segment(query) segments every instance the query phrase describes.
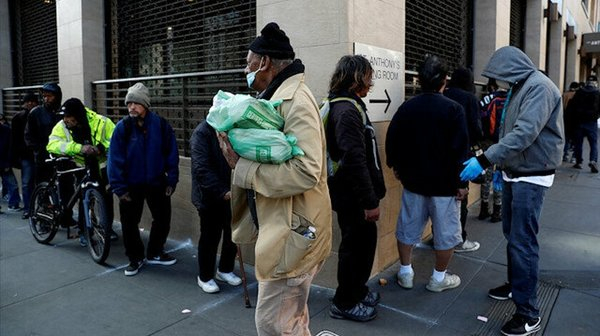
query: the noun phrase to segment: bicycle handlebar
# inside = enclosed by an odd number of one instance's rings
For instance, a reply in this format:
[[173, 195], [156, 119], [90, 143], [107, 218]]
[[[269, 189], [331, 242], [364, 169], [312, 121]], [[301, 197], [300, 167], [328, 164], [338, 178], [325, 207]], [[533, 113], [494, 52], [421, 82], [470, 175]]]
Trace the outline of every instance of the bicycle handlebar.
[[56, 157], [52, 156], [48, 159], [45, 159], [45, 162], [48, 163], [54, 162], [67, 161], [71, 161], [72, 159], [71, 157], [67, 156], [60, 156]]

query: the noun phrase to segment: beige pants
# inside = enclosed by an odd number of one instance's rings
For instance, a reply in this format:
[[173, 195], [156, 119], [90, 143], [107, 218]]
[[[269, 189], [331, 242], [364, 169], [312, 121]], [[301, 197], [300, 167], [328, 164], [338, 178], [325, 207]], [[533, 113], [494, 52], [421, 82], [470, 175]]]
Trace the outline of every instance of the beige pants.
[[321, 266], [317, 265], [309, 272], [298, 277], [273, 281], [260, 281], [259, 285], [257, 303], [255, 314], [255, 320], [257, 331], [259, 336], [278, 336], [282, 335], [305, 336], [310, 336], [309, 323], [309, 315], [307, 303], [312, 281]]

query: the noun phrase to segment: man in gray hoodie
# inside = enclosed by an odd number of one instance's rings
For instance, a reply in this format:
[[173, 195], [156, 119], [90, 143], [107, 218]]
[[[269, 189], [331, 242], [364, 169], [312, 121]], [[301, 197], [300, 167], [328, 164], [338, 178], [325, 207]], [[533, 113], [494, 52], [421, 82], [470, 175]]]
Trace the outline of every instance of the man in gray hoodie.
[[502, 210], [503, 232], [507, 240], [508, 284], [489, 290], [489, 296], [495, 299], [502, 300], [512, 298], [516, 306], [516, 312], [500, 331], [505, 335], [527, 335], [540, 330], [541, 321], [536, 292], [538, 279], [539, 246], [537, 236], [541, 211], [546, 190], [552, 185], [556, 167], [560, 165], [564, 138], [561, 94], [553, 82], [538, 70], [526, 54], [514, 47], [502, 47], [493, 54], [481, 75], [496, 80], [499, 86], [509, 90], [500, 123], [499, 142], [491, 146], [482, 154], [465, 162], [465, 167], [461, 174], [461, 180], [472, 180], [482, 173], [483, 169], [495, 164], [502, 168], [503, 174], [502, 186], [503, 190]]

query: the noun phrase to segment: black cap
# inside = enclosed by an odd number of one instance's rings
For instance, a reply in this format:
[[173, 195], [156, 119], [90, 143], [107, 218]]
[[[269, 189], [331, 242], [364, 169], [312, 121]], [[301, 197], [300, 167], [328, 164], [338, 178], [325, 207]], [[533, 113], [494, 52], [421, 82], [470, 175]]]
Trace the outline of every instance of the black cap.
[[589, 75], [591, 76], [588, 76], [586, 81], [589, 82], [597, 82], [597, 77], [593, 75]]
[[67, 99], [60, 109], [60, 114], [64, 116], [71, 116], [75, 117], [78, 121], [83, 120], [86, 115], [85, 108], [83, 104], [79, 99], [75, 98]]
[[276, 59], [294, 59], [295, 55], [294, 51], [284, 31], [280, 29], [277, 23], [271, 22], [266, 25], [261, 31], [261, 35], [259, 36], [250, 44], [249, 49], [255, 53], [269, 56]]
[[23, 97], [22, 101], [24, 102], [22, 103], [31, 102], [38, 102], [38, 97], [32, 92], [27, 92]]

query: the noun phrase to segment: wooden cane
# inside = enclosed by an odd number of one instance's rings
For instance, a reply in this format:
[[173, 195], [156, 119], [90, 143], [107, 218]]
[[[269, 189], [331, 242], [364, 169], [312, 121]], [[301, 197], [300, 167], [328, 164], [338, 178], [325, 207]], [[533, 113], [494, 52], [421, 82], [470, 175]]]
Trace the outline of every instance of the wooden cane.
[[245, 306], [246, 308], [250, 308], [252, 307], [250, 301], [247, 285], [247, 283], [246, 274], [244, 269], [242, 255], [241, 251], [240, 246], [236, 244], [240, 270], [242, 279], [242, 283], [244, 296]]

